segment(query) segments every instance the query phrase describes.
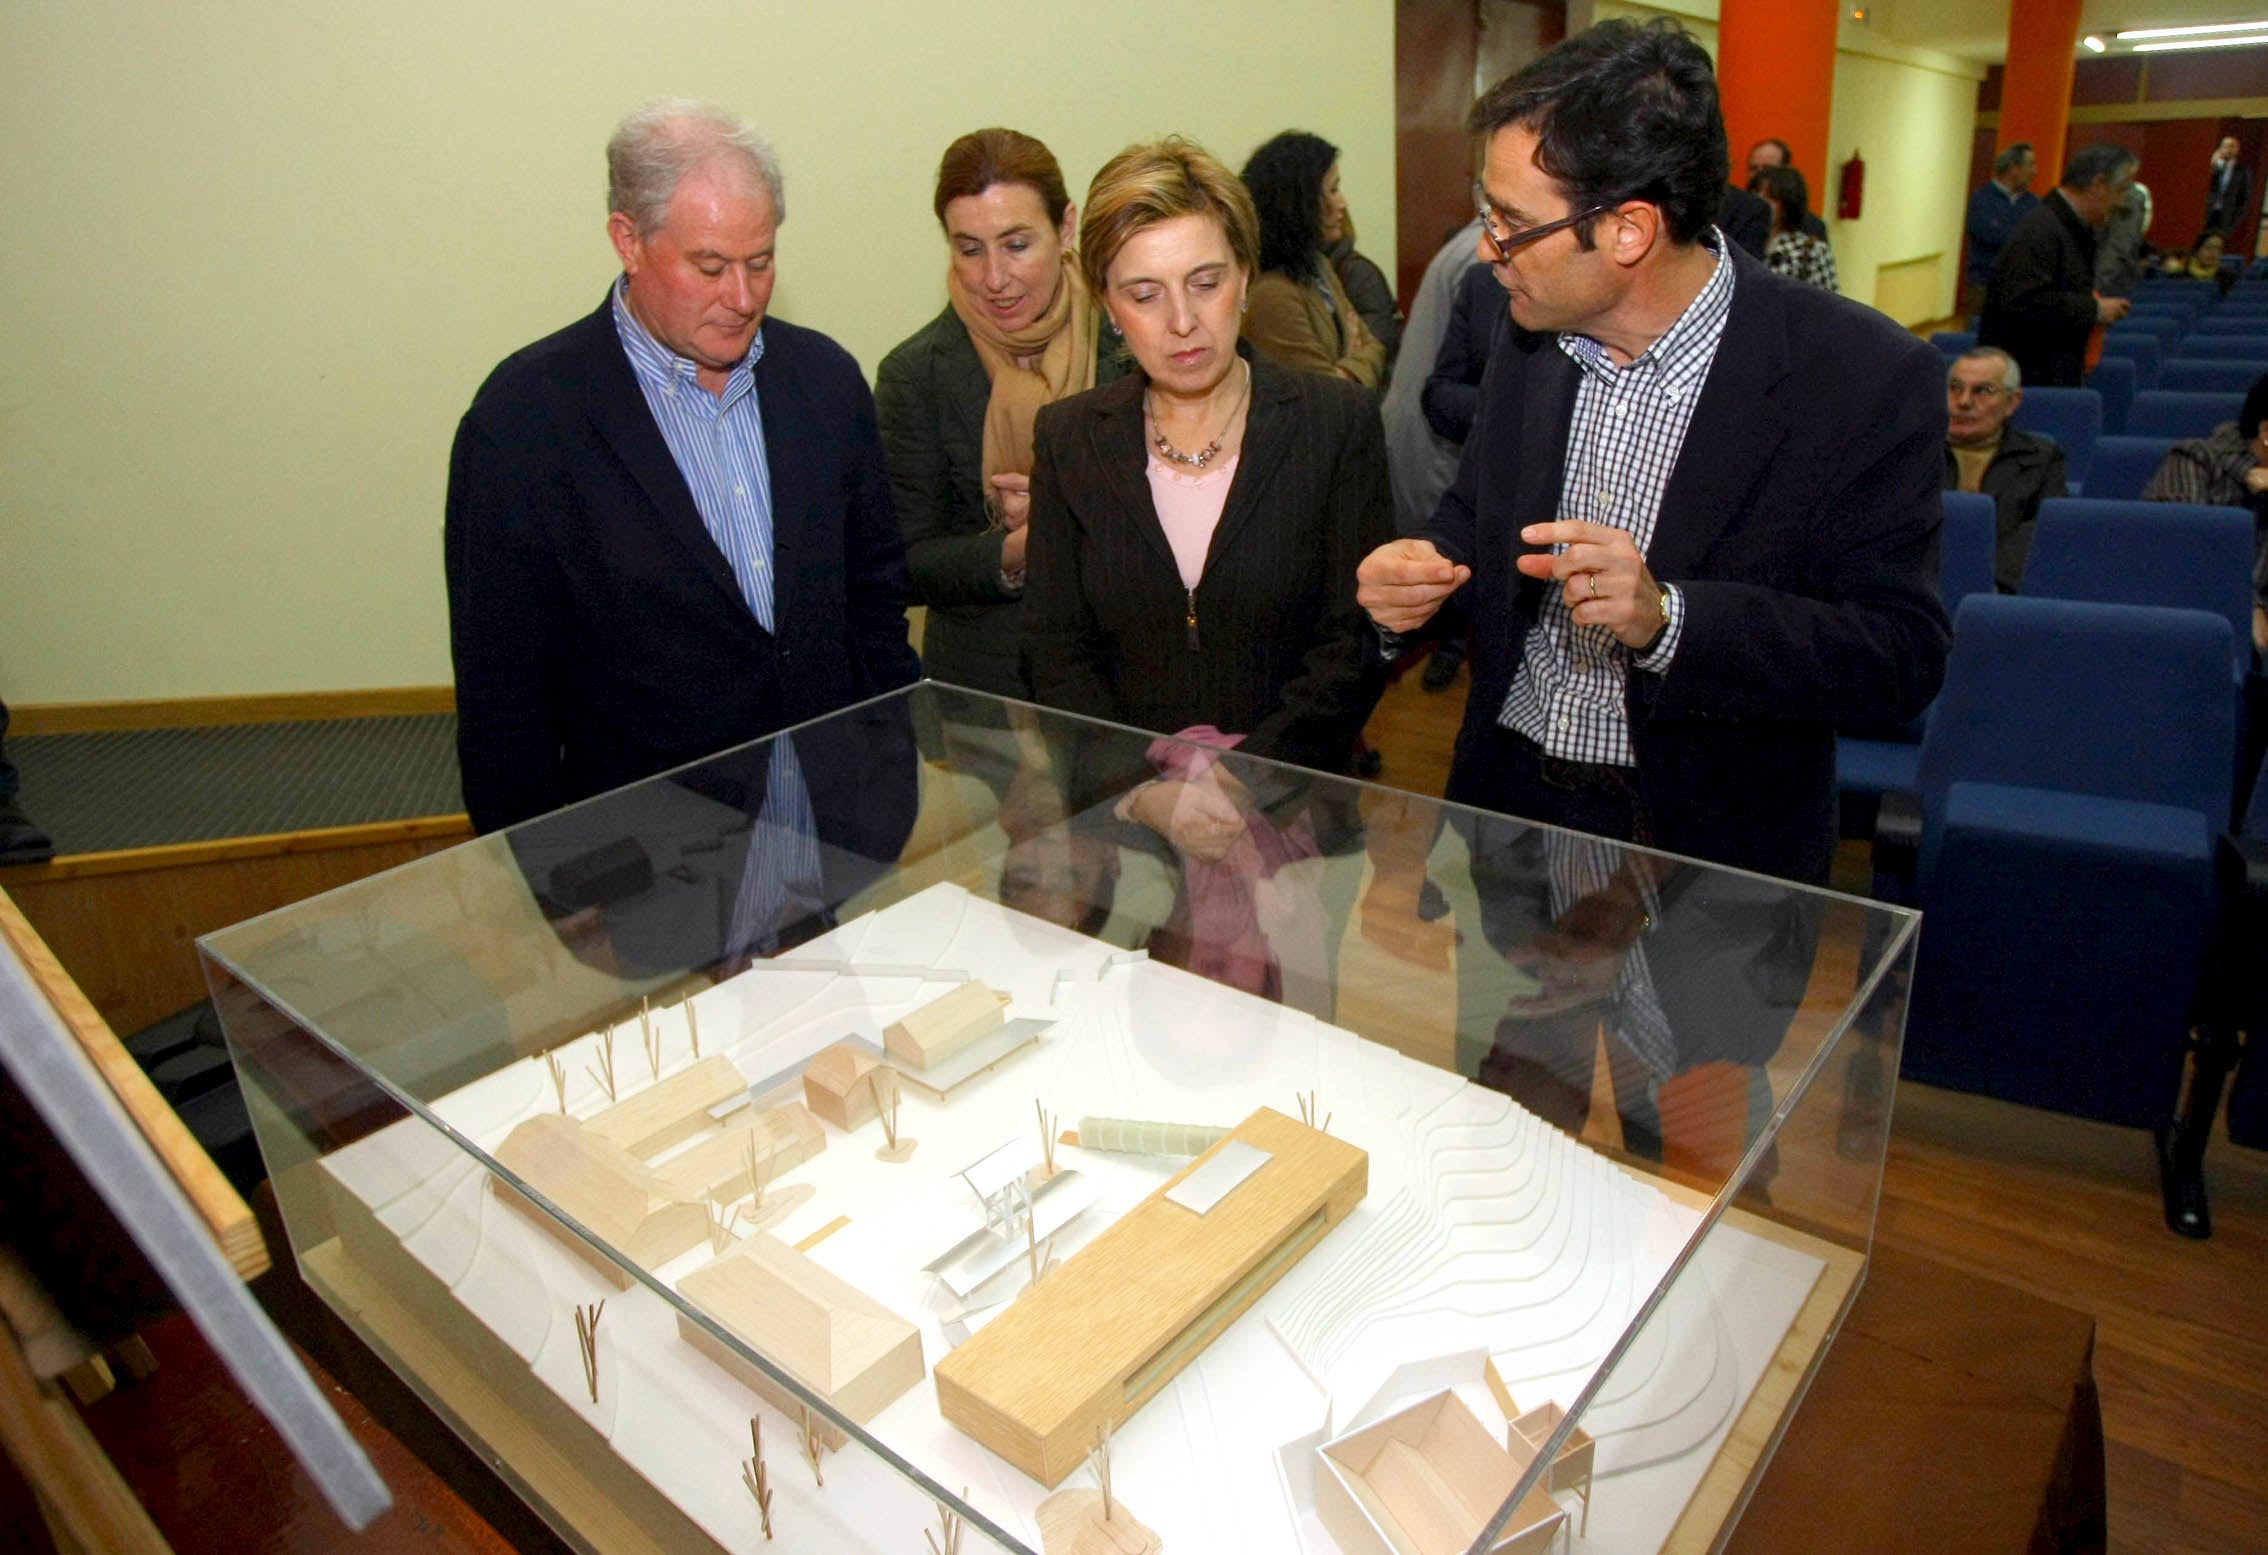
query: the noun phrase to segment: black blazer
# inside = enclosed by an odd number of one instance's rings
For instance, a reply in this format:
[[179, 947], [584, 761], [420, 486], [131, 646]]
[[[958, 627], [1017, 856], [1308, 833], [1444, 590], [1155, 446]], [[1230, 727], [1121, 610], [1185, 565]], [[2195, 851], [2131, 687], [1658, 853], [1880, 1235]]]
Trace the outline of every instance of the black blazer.
[[853, 358], [825, 336], [773, 318], [763, 324], [764, 355], [754, 368], [772, 488], [776, 635], [758, 625], [650, 414], [617, 335], [608, 301], [589, 317], [509, 357], [486, 381], [460, 424], [452, 453], [445, 540], [464, 796], [475, 827], [485, 832], [777, 730], [919, 677], [919, 662], [906, 640], [903, 558], [869, 392]]
[[[1942, 679], [1950, 632], [1937, 587], [1941, 466], [1947, 426], [1942, 358], [1876, 311], [1775, 274], [1734, 246], [1735, 289], [1725, 330], [1665, 492], [1647, 564], [1685, 596], [1683, 635], [1666, 672], [1627, 674], [1626, 706], [1641, 789], [1659, 848], [1799, 880], [1824, 881], [1836, 837], [1834, 736], [1837, 726], [1900, 725], [1927, 705]], [[1451, 797], [1490, 736], [1544, 588], [1515, 571], [1522, 525], [1557, 517], [1579, 370], [1550, 336], [1508, 327], [1491, 358], [1457, 480], [1425, 533], [1443, 553], [1475, 568], [1465, 590], [1475, 621], [1475, 681], [1452, 772]]]
[[1153, 507], [1145, 467], [1144, 376], [1138, 373], [1047, 407], [1038, 418], [1023, 631], [1025, 666], [1039, 702], [1159, 733], [1203, 723], [1246, 736], [1244, 752], [1341, 772], [1384, 683], [1354, 593], [1360, 559], [1394, 534], [1382, 430], [1374, 393], [1348, 382], [1283, 368], [1240, 347], [1251, 367], [1252, 393], [1241, 457], [1192, 602]]
[[2226, 234], [2241, 221], [2250, 203], [2251, 191], [2251, 176], [2249, 170], [2239, 162], [2229, 167], [2227, 184], [2223, 186], [2217, 174], [2209, 174], [2204, 231]]
[[[2066, 454], [2050, 439], [2007, 426], [2003, 429], [2001, 446], [1987, 466], [1980, 483], [1980, 492], [1994, 500], [1996, 511], [1995, 579], [1998, 592], [2017, 593], [2042, 501], [2067, 496]], [[1943, 460], [1943, 490], [1954, 491], [1958, 486], [1960, 466], [1950, 445]]]
[[1491, 265], [1481, 264], [1470, 268], [1459, 280], [1448, 324], [1421, 394], [1421, 407], [1432, 430], [1445, 441], [1460, 447], [1468, 438], [1478, 408], [1479, 390], [1492, 341], [1508, 315], [1508, 298]]
[[1979, 344], [2003, 349], [2018, 363], [2025, 387], [2080, 386], [2084, 375], [2086, 346], [2098, 314], [2094, 295], [2096, 236], [2060, 192], [2052, 192], [2017, 222], [1994, 264], [1979, 325]]

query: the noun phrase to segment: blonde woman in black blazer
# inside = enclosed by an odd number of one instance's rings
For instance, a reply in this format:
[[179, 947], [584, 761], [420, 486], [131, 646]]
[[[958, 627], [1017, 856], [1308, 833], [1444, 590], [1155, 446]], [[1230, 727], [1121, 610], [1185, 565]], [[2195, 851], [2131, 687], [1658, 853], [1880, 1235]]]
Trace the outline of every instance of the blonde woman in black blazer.
[[[1252, 754], [1342, 772], [1383, 684], [1355, 593], [1357, 562], [1394, 532], [1382, 431], [1373, 396], [1353, 384], [1274, 366], [1237, 339], [1245, 288], [1254, 273], [1258, 239], [1249, 197], [1233, 174], [1198, 147], [1177, 139], [1124, 151], [1097, 175], [1081, 224], [1081, 264], [1141, 369], [1126, 378], [1046, 407], [1038, 416], [1023, 631], [1024, 664], [1038, 700], [1059, 708], [1167, 734], [1211, 728]], [[1202, 470], [1237, 461], [1193, 587], [1187, 584], [1152, 493], [1151, 451], [1181, 467]], [[1189, 828], [1169, 824], [1177, 800], [1171, 782], [1137, 793], [1122, 813], [1187, 846]]]

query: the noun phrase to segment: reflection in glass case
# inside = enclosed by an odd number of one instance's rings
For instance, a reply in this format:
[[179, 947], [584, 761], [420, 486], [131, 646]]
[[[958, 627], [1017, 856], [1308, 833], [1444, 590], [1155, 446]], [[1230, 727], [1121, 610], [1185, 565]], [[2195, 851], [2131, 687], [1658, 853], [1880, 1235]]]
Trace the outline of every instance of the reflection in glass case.
[[1917, 920], [1894, 909], [926, 683], [208, 937], [201, 948], [300, 1268], [310, 1284], [576, 1546], [596, 1550], [1140, 1552], [1708, 1551], [1724, 1538], [1866, 1269]]

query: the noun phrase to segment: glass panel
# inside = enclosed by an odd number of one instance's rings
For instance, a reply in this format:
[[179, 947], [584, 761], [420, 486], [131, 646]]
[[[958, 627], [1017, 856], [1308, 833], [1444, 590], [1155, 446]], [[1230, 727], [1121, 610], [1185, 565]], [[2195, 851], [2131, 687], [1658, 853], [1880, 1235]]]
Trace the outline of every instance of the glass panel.
[[[761, 1418], [776, 1520], [844, 1550], [919, 1548], [941, 1502], [999, 1548], [1035, 1551], [1098, 1515], [1104, 1461], [1119, 1544], [1140, 1524], [1177, 1549], [1395, 1549], [1573, 1513], [1594, 1549], [1659, 1550], [1681, 1517], [1729, 1518], [1855, 1289], [1869, 1244], [1915, 919], [1892, 909], [928, 683], [209, 937], [203, 947], [301, 1266], [342, 1312], [579, 1543], [613, 1549], [624, 1527], [669, 1526], [661, 1547], [759, 1548], [745, 1423]], [[602, 1300], [593, 1406], [573, 1314]], [[818, 1486], [798, 1440], [806, 1418], [834, 1448]], [[1589, 1441], [1586, 1502], [1561, 1445]]]

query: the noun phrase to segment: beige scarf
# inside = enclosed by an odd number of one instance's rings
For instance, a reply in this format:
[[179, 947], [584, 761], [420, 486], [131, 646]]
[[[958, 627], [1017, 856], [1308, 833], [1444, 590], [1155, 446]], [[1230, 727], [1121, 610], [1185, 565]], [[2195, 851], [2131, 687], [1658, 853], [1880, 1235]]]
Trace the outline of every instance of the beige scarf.
[[[949, 298], [989, 375], [991, 390], [983, 431], [982, 464], [987, 511], [993, 509], [991, 478], [1000, 473], [1030, 474], [1034, 459], [1034, 424], [1038, 411], [1048, 403], [1093, 387], [1100, 316], [1080, 280], [1075, 254], [1066, 247], [1055, 295], [1045, 312], [1019, 331], [1003, 331], [987, 316], [981, 302], [961, 285], [957, 273], [948, 267]], [[1038, 355], [1037, 370], [1020, 368], [1015, 357]]]

